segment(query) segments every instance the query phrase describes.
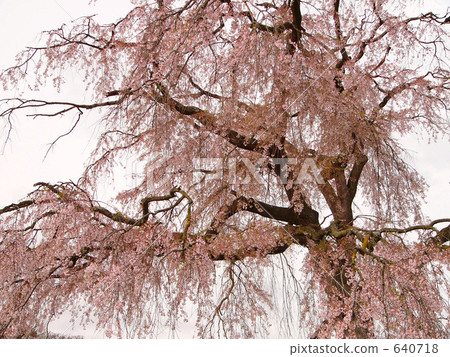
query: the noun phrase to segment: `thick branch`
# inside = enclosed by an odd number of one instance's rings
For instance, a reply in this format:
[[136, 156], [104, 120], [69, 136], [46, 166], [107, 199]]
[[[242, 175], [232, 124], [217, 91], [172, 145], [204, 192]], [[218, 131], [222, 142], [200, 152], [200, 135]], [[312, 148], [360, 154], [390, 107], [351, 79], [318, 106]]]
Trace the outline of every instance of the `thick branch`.
[[381, 90], [381, 88], [379, 88], [383, 93], [387, 93], [383, 99], [379, 104], [379, 109], [384, 108], [391, 99], [396, 95], [402, 92], [407, 89], [411, 88], [412, 86], [425, 79], [425, 78], [429, 73], [425, 74], [425, 75], [418, 77], [414, 79], [409, 82], [403, 83], [395, 87], [390, 90]]
[[[238, 261], [244, 258], [248, 257], [257, 256], [260, 250], [258, 247], [253, 247], [248, 249], [244, 252], [230, 256], [223, 253], [217, 253], [211, 252], [209, 255], [211, 260], [216, 261], [221, 261], [225, 260]], [[273, 255], [280, 254], [284, 252], [290, 247], [290, 243], [283, 243], [274, 247], [264, 252], [269, 255]]]
[[342, 42], [343, 39], [342, 34], [340, 19], [339, 10], [340, 4], [340, 0], [335, 0], [334, 3], [334, 8], [333, 17], [335, 25], [335, 29], [338, 42], [343, 46], [340, 51], [342, 56], [341, 60], [337, 63], [336, 67], [337, 69], [341, 69], [346, 61], [348, 61], [350, 57], [349, 57], [344, 44]]
[[169, 105], [173, 109], [181, 114], [191, 116], [198, 120], [208, 131], [217, 135], [225, 139], [230, 143], [235, 146], [242, 149], [258, 152], [266, 155], [270, 154], [270, 150], [260, 146], [259, 142], [254, 138], [249, 138], [227, 127], [221, 127], [216, 124], [217, 121], [214, 114], [194, 106], [189, 106], [185, 105], [171, 97], [163, 86], [158, 86], [160, 90], [161, 94], [155, 92], [152, 98], [160, 103]]
[[302, 26], [302, 16], [300, 6], [300, 0], [293, 0], [291, 6], [293, 17], [292, 41], [294, 43], [298, 43], [302, 36], [302, 31], [304, 30]]
[[[91, 211], [98, 213], [116, 222], [134, 226], [142, 226], [147, 222], [150, 215], [154, 216], [159, 213], [165, 212], [176, 207], [185, 199], [188, 201], [188, 206], [192, 205], [193, 201], [185, 191], [177, 187], [175, 187], [170, 190], [169, 194], [161, 196], [148, 196], [141, 200], [142, 213], [142, 217], [138, 219], [128, 217], [120, 212], [114, 213], [103, 207], [91, 205]], [[19, 210], [32, 205], [36, 203], [35, 200], [26, 200], [21, 202], [12, 204], [9, 205], [0, 210], [0, 214]], [[149, 212], [149, 204], [153, 202], [169, 201], [173, 198], [177, 197], [177, 193], [181, 195], [176, 202], [175, 202], [170, 206], [159, 210], [155, 212]], [[45, 187], [57, 195], [60, 199], [64, 199], [67, 197], [64, 192], [59, 189], [58, 186], [43, 182], [39, 182], [34, 185], [35, 186]], [[53, 215], [55, 212], [51, 211]]]
[[279, 34], [284, 32], [285, 30], [290, 29], [294, 31], [295, 31], [295, 28], [293, 24], [289, 22], [286, 22], [282, 24], [275, 26], [270, 26], [262, 24], [255, 20], [253, 16], [250, 11], [248, 11], [242, 12], [242, 16], [243, 15], [250, 19], [252, 27], [258, 30], [263, 31], [269, 32], [275, 34]]
[[354, 227], [341, 232], [346, 235], [350, 233], [360, 235], [369, 233], [373, 237], [375, 237], [377, 241], [381, 239], [381, 235], [387, 233], [401, 234], [405, 234], [411, 232], [420, 230], [427, 231], [432, 231], [436, 232], [436, 235], [430, 238], [432, 243], [433, 242], [440, 245], [450, 241], [450, 225], [440, 230], [434, 226], [441, 223], [446, 223], [450, 222], [450, 218], [443, 218], [432, 221], [428, 224], [416, 225], [404, 228], [388, 227], [376, 230], [368, 230], [360, 228]]
[[228, 205], [224, 205], [212, 222], [210, 228], [207, 232], [208, 235], [217, 234], [220, 228], [226, 220], [241, 211], [245, 211], [257, 214], [263, 217], [285, 222], [291, 225], [312, 226], [318, 226], [318, 214], [307, 206], [300, 214], [296, 213], [294, 209], [276, 206], [259, 201], [252, 198], [248, 198], [241, 196]]
[[373, 29], [370, 35], [364, 40], [362, 42], [359, 48], [359, 50], [357, 54], [354, 59], [355, 62], [359, 61], [364, 55], [368, 44], [376, 42], [385, 36], [388, 32], [389, 31], [385, 31], [381, 34], [377, 36], [376, 35], [378, 29], [386, 22], [379, 17], [379, 21], [375, 27]]
[[437, 224], [441, 223], [450, 222], [450, 218], [445, 218], [441, 219], [435, 220], [425, 225], [418, 225], [412, 226], [405, 228], [385, 228], [378, 230], [377, 231], [377, 232], [382, 233], [406, 233], [411, 232], [417, 230], [437, 230], [434, 226]]
[[142, 217], [138, 219], [129, 218], [119, 212], [115, 213], [110, 212], [109, 210], [103, 207], [92, 207], [92, 211], [99, 213], [107, 217], [116, 222], [123, 223], [134, 226], [142, 226], [147, 222], [150, 215], [155, 215], [156, 213], [150, 212], [148, 207], [149, 203], [153, 202], [168, 201], [175, 197], [176, 197], [176, 193], [180, 193], [181, 197], [172, 205], [168, 208], [157, 211], [159, 213], [172, 209], [179, 205], [183, 199], [187, 199], [189, 205], [192, 205], [192, 200], [187, 194], [187, 193], [179, 188], [175, 187], [176, 188], [172, 188], [169, 194], [162, 196], [154, 196], [146, 197], [141, 200], [142, 212]]
[[365, 155], [361, 154], [353, 166], [349, 176], [347, 184], [349, 192], [350, 198], [352, 201], [356, 195], [358, 183], [361, 176], [363, 170], [369, 158]]
[[0, 215], [5, 213], [14, 211], [19, 210], [22, 208], [24, 208], [34, 204], [36, 202], [33, 200], [28, 200], [17, 203], [14, 203], [7, 206], [2, 209], [0, 209]]

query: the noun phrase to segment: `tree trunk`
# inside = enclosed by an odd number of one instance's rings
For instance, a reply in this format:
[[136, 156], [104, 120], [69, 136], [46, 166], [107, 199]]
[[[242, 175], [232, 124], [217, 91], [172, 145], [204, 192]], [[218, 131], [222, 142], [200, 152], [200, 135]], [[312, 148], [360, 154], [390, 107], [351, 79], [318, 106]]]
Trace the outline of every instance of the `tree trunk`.
[[347, 237], [338, 242], [343, 245], [345, 256], [332, 261], [331, 266], [331, 271], [324, 274], [321, 281], [324, 286], [326, 297], [323, 303], [323, 309], [327, 309], [327, 316], [312, 335], [311, 338], [353, 338], [361, 339], [374, 338], [373, 329], [373, 319], [363, 320], [361, 313], [363, 307], [359, 298], [361, 289], [358, 279], [349, 279], [349, 277], [357, 274], [352, 263], [352, 256], [355, 246], [354, 239]]

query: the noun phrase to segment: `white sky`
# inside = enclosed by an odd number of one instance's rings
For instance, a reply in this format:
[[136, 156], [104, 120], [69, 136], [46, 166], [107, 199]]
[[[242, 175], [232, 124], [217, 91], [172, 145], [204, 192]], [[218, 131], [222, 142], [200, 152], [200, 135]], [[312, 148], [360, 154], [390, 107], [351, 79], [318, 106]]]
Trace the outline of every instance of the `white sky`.
[[[95, 142], [95, 124], [100, 118], [88, 113], [82, 120], [79, 127], [70, 135], [61, 140], [44, 161], [45, 154], [51, 142], [71, 128], [74, 122], [74, 114], [67, 117], [33, 119], [22, 117], [19, 112], [15, 118], [16, 122], [12, 136], [2, 155], [3, 141], [0, 147], [0, 207], [23, 197], [33, 189], [32, 185], [39, 181], [58, 182], [56, 181], [77, 180]], [[41, 31], [56, 28], [84, 15], [99, 14], [98, 22], [111, 22], [124, 15], [131, 7], [130, 2], [126, 0], [100, 0], [94, 5], [88, 6], [89, 0], [72, 1], [68, 0], [0, 0], [0, 69], [13, 65], [15, 55], [26, 46], [35, 44]], [[88, 102], [90, 98], [85, 98], [80, 81], [74, 81], [64, 93], [73, 101]], [[11, 96], [0, 89], [0, 97]], [[0, 130], [3, 130], [3, 123], [0, 123]]]
[[[100, 119], [91, 114], [86, 116], [74, 132], [61, 140], [53, 151], [43, 160], [49, 144], [59, 135], [68, 130], [73, 125], [72, 117], [33, 120], [17, 114], [15, 128], [10, 141], [2, 154], [0, 150], [0, 207], [18, 201], [33, 189], [33, 184], [39, 181], [55, 182], [78, 179], [83, 170], [83, 166], [95, 143], [95, 123]], [[131, 6], [128, 0], [100, 0], [94, 5], [88, 5], [90, 0], [0, 0], [0, 70], [14, 64], [14, 56], [27, 45], [31, 45], [35, 42], [40, 31], [56, 28], [81, 16], [99, 13], [99, 22], [111, 22], [124, 15]], [[413, 158], [413, 162], [430, 185], [428, 196], [428, 203], [424, 208], [425, 213], [433, 219], [450, 216], [450, 145], [448, 139], [429, 145], [426, 140], [419, 142], [411, 137], [406, 144]], [[435, 13], [444, 14], [450, 5], [450, 0], [426, 1], [426, 8], [433, 10]], [[80, 84], [75, 79], [72, 88], [66, 93], [76, 100], [90, 100], [83, 97], [84, 93]], [[0, 89], [0, 97], [9, 96]], [[4, 147], [2, 141], [0, 148]]]

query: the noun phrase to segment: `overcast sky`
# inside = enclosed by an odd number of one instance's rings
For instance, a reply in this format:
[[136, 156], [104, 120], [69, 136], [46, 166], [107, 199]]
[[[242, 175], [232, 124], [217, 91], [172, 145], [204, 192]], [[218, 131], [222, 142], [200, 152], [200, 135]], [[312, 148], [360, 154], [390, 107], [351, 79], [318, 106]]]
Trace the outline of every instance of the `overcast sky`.
[[[73, 133], [60, 141], [44, 160], [45, 155], [51, 142], [71, 128], [74, 122], [75, 116], [71, 115], [67, 117], [33, 119], [23, 117], [18, 113], [10, 140], [4, 149], [2, 140], [0, 147], [0, 207], [23, 197], [32, 190], [32, 185], [39, 181], [55, 182], [78, 178], [95, 142], [95, 124], [101, 119], [88, 113]], [[35, 44], [41, 31], [60, 27], [62, 23], [68, 23], [84, 15], [98, 14], [98, 22], [111, 22], [124, 15], [131, 7], [129, 0], [100, 0], [94, 5], [88, 6], [89, 0], [70, 1], [66, 0], [0, 0], [0, 69], [13, 65], [15, 55], [26, 46]], [[70, 86], [66, 89], [67, 99], [78, 101], [89, 101], [82, 89], [81, 83], [74, 78], [71, 84], [69, 75]], [[5, 93], [0, 90], [0, 97], [5, 97]], [[4, 130], [3, 123], [0, 123], [0, 130]], [[36, 95], [42, 96], [42, 92]]]
[[[18, 201], [33, 189], [33, 184], [39, 181], [57, 182], [71, 179], [76, 181], [82, 172], [85, 163], [95, 142], [95, 125], [100, 119], [91, 114], [87, 115], [73, 134], [61, 140], [53, 151], [43, 160], [49, 144], [58, 136], [70, 128], [74, 118], [70, 117], [34, 120], [19, 115], [16, 118], [15, 127], [11, 137], [2, 154], [3, 142], [0, 143], [0, 207]], [[63, 23], [68, 23], [83, 15], [99, 14], [98, 22], [111, 22], [124, 15], [131, 6], [128, 0], [100, 0], [94, 5], [88, 5], [89, 0], [0, 0], [0, 70], [14, 64], [14, 55], [26, 46], [35, 43], [40, 31], [58, 27]], [[450, 216], [450, 146], [447, 139], [429, 145], [426, 139], [420, 142], [415, 138], [408, 138], [406, 144], [410, 151], [412, 161], [430, 185], [428, 196], [428, 203], [424, 208], [425, 213], [434, 219]], [[426, 1], [423, 11], [432, 11], [443, 15], [450, 4], [450, 0]], [[74, 84], [66, 93], [76, 100], [90, 100], [83, 97], [84, 93], [80, 84], [74, 78]], [[0, 90], [0, 97], [10, 96]], [[0, 129], [3, 130], [3, 123], [0, 123]]]

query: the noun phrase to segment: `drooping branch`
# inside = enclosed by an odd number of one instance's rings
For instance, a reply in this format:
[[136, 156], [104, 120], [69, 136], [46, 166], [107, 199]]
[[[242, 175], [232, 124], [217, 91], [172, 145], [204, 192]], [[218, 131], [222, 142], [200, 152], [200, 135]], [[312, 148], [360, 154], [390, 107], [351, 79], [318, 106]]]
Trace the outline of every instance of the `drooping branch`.
[[[138, 227], [144, 225], [148, 220], [150, 216], [155, 216], [160, 213], [168, 211], [178, 206], [183, 200], [187, 200], [189, 206], [193, 205], [193, 201], [185, 191], [178, 187], [173, 187], [167, 195], [157, 196], [147, 196], [141, 200], [142, 217], [137, 219], [131, 218], [120, 212], [112, 212], [106, 208], [95, 204], [91, 200], [91, 211], [98, 213], [112, 220], [112, 221]], [[12, 204], [0, 209], [0, 215], [6, 213], [16, 211], [36, 204], [36, 200], [27, 200]], [[64, 191], [60, 189], [58, 185], [54, 185], [43, 182], [38, 182], [33, 186], [44, 187], [57, 195], [59, 199], [66, 200], [68, 196]], [[174, 203], [167, 207], [153, 212], [149, 211], [149, 203], [156, 202], [169, 201], [177, 196], [178, 193], [180, 196]], [[51, 211], [53, 215], [55, 212]]]
[[[101, 214], [116, 222], [138, 227], [143, 225], [147, 222], [150, 215], [155, 216], [159, 213], [165, 212], [173, 209], [179, 205], [185, 198], [188, 202], [189, 208], [193, 202], [187, 193], [180, 188], [175, 187], [170, 190], [169, 194], [161, 196], [152, 196], [146, 197], [141, 200], [142, 213], [142, 217], [138, 219], [130, 218], [126, 216], [120, 212], [113, 213], [107, 209], [103, 207], [98, 206], [94, 206], [90, 209], [93, 211]], [[149, 204], [153, 202], [169, 201], [173, 198], [177, 197], [177, 193], [181, 195], [173, 204], [163, 209], [153, 212], [149, 211]]]
[[[232, 255], [223, 253], [212, 247], [209, 251], [209, 255], [212, 260], [240, 260], [250, 256], [256, 256], [262, 253], [267, 254], [278, 254], [284, 252], [293, 242], [306, 246], [306, 236], [315, 232], [318, 228], [317, 219], [317, 213], [308, 218], [305, 212], [299, 215], [292, 209], [271, 205], [257, 200], [240, 197], [229, 205], [222, 208], [215, 217], [210, 227], [205, 234], [198, 233], [188, 234], [188, 230], [191, 223], [190, 211], [193, 202], [187, 193], [178, 187], [173, 187], [167, 195], [157, 196], [148, 196], [141, 200], [142, 217], [137, 219], [132, 218], [120, 212], [112, 212], [108, 209], [97, 204], [90, 200], [90, 208], [86, 207], [86, 211], [90, 211], [101, 215], [115, 222], [127, 225], [125, 232], [132, 228], [138, 228], [148, 222], [149, 216], [155, 216], [159, 213], [165, 212], [175, 209], [182, 201], [187, 200], [188, 212], [184, 232], [172, 232], [171, 236], [174, 241], [183, 243], [179, 249], [182, 254], [199, 240], [204, 240], [209, 244], [211, 238], [219, 233], [221, 226], [226, 219], [241, 211], [246, 211], [254, 213], [266, 218], [270, 218], [288, 223], [285, 227], [275, 227], [280, 231], [279, 234], [289, 237], [289, 239], [275, 242], [273, 246], [261, 248], [256, 245], [251, 245], [244, 249], [239, 249]], [[57, 196], [57, 200], [66, 203], [72, 202], [82, 208], [83, 200], [79, 201], [69, 192], [65, 189], [68, 184], [53, 185], [42, 181], [34, 185], [50, 191]], [[52, 273], [62, 267], [62, 261], [67, 262], [67, 268], [74, 268], [78, 260], [89, 258], [88, 253], [93, 251], [92, 247], [86, 246], [78, 253], [70, 253], [66, 258], [57, 258], [58, 266], [52, 268], [49, 277], [59, 277]], [[11, 204], [0, 210], [0, 214], [14, 212], [38, 203], [34, 200], [27, 200], [16, 204]], [[169, 201], [175, 197], [179, 198], [169, 206], [153, 212], [149, 211], [149, 203], [156, 202]], [[58, 214], [57, 209], [45, 213], [33, 222], [31, 226], [17, 231], [25, 233], [43, 219]], [[298, 230], [293, 226], [299, 224], [309, 225]], [[163, 256], [171, 253], [162, 251], [155, 256]], [[85, 268], [88, 264], [78, 266], [78, 270]], [[101, 249], [110, 250], [114, 248], [108, 246]], [[161, 224], [156, 221], [156, 225]]]

